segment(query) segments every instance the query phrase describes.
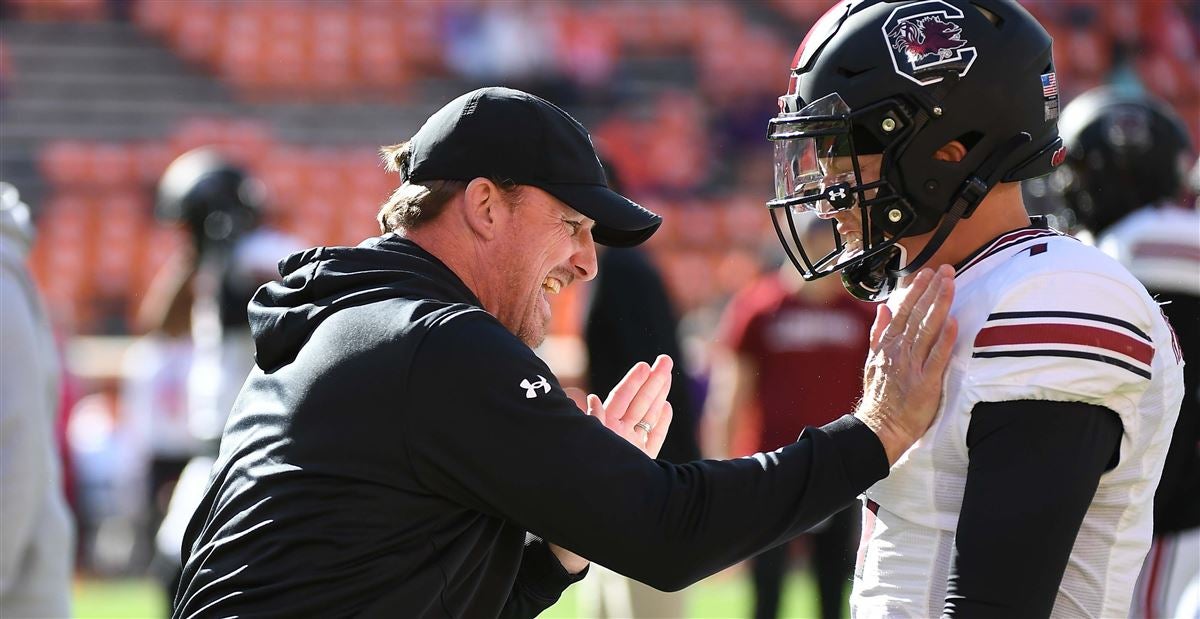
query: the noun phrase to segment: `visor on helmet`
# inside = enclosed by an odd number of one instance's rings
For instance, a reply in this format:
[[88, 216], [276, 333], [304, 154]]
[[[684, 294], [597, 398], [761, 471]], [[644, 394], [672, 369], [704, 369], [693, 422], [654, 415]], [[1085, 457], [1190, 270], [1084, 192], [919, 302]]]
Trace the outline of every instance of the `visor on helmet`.
[[785, 206], [810, 211], [842, 210], [853, 206], [854, 198], [849, 189], [856, 182], [851, 155], [853, 150], [849, 109], [840, 96], [835, 93], [814, 102], [795, 112], [786, 111], [770, 121], [768, 137], [775, 145], [775, 198], [768, 203], [769, 208]]

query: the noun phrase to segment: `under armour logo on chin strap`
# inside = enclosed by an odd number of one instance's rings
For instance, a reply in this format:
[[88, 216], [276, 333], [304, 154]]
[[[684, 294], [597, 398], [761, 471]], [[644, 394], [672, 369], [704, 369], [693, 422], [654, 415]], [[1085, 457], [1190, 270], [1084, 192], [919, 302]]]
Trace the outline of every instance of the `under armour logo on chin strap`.
[[520, 384], [520, 387], [526, 389], [526, 398], [531, 399], [538, 396], [537, 389], [542, 389], [544, 393], [548, 393], [551, 388], [546, 378], [538, 374], [538, 381], [531, 382], [527, 379], [523, 379]]

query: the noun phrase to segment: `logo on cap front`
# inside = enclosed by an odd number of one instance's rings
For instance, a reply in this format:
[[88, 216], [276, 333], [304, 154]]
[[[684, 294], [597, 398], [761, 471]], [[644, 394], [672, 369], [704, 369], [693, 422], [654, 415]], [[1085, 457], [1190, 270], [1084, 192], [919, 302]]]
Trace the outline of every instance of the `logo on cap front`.
[[921, 85], [929, 85], [942, 81], [945, 71], [955, 71], [960, 77], [966, 75], [977, 56], [976, 47], [968, 47], [969, 41], [963, 37], [962, 27], [956, 22], [964, 17], [961, 10], [941, 0], [925, 0], [904, 5], [895, 9], [884, 22], [882, 30], [892, 56], [893, 66], [896, 73]]

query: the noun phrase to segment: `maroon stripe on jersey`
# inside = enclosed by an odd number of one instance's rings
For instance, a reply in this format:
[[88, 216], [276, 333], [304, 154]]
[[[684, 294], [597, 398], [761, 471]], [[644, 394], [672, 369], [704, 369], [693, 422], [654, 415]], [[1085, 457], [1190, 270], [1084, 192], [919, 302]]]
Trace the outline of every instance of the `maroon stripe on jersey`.
[[1158, 579], [1160, 578], [1163, 566], [1163, 543], [1161, 539], [1155, 537], [1150, 553], [1150, 563], [1148, 567], [1143, 604], [1144, 619], [1156, 619], [1157, 593]]
[[974, 343], [974, 347], [1033, 344], [1069, 344], [1103, 348], [1132, 358], [1147, 365], [1151, 364], [1154, 352], [1153, 347], [1145, 342], [1107, 329], [1082, 325], [1041, 323], [1031, 324], [1005, 325], [986, 327], [979, 332]]
[[1095, 352], [1057, 349], [1007, 349], [1005, 350], [977, 350], [972, 353], [972, 358], [1007, 358], [1050, 357], [1060, 357], [1092, 360], [1122, 368], [1148, 380], [1152, 379], [1152, 374], [1141, 366]]
[[1156, 242], [1143, 242], [1135, 245], [1132, 252], [1134, 257], [1145, 258], [1158, 258], [1179, 259], [1200, 262], [1200, 246], [1189, 245], [1182, 243]]
[[870, 499], [865, 499], [863, 516], [864, 521], [862, 527], [858, 551], [856, 559], [855, 574], [856, 578], [861, 579], [863, 575], [865, 564], [866, 554], [876, 523], [879, 506], [876, 502]]

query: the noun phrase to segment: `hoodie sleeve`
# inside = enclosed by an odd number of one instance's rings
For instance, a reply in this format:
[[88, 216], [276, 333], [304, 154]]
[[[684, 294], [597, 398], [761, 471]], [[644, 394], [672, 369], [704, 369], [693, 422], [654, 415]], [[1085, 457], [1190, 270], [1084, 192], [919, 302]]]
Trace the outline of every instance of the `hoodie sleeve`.
[[587, 567], [577, 574], [569, 574], [554, 555], [545, 541], [535, 536], [527, 535], [526, 543], [517, 576], [509, 595], [500, 614], [500, 619], [514, 619], [522, 617], [535, 617], [558, 601], [563, 591], [570, 585], [583, 579], [589, 571]]
[[798, 534], [851, 503], [860, 492], [887, 474], [886, 455], [874, 434], [854, 418], [846, 417], [820, 428], [807, 428], [797, 442], [775, 451], [731, 461], [701, 461], [676, 465], [651, 459], [578, 409], [565, 394], [546, 365], [488, 314], [473, 312], [457, 316], [429, 331], [413, 362], [407, 390], [415, 414], [407, 415], [405, 436], [417, 476], [428, 489], [463, 505], [509, 521], [593, 561], [662, 590], [676, 590]]

